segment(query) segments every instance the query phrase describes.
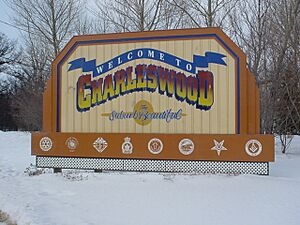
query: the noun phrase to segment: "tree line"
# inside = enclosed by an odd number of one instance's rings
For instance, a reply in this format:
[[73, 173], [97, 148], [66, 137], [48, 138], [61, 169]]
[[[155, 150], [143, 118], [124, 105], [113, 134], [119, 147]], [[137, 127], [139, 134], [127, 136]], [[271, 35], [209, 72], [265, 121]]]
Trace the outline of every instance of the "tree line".
[[40, 130], [42, 118], [42, 93], [51, 69], [51, 62], [73, 35], [158, 30], [203, 27], [220, 27], [247, 54], [247, 65], [254, 75], [261, 91], [261, 132], [266, 133], [289, 134], [300, 134], [300, 60], [299, 56], [300, 44], [300, 0], [104, 0], [100, 1], [66, 0], [5, 0], [14, 13], [11, 19], [15, 27], [18, 27], [22, 35], [21, 45], [7, 38], [4, 34], [0, 34], [0, 70], [2, 78], [0, 82], [0, 129]]

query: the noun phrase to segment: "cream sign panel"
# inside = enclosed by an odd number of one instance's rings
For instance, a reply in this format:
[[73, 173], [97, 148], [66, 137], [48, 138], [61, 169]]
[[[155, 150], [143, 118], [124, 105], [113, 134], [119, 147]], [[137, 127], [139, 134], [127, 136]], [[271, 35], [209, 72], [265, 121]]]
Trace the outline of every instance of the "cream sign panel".
[[118, 132], [139, 133], [191, 133], [198, 134], [205, 133], [234, 134], [236, 130], [236, 61], [215, 39], [200, 39], [196, 40], [179, 40], [127, 43], [79, 45], [61, 67], [61, 132], [91, 132], [114, 133]]

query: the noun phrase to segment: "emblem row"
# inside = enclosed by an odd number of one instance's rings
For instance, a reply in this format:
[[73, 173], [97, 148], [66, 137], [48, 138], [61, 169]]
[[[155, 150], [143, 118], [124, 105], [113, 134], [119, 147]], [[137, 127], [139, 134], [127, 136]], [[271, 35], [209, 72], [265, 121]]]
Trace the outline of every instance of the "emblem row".
[[[254, 157], [259, 155], [262, 151], [262, 145], [259, 141], [255, 139], [250, 139], [245, 145], [245, 152], [250, 156]], [[180, 153], [184, 155], [190, 155], [194, 150], [195, 146], [192, 140], [185, 138], [179, 142], [178, 147]], [[156, 138], [152, 138], [148, 143], [148, 148], [149, 152], [156, 155], [161, 153], [163, 150], [163, 143], [160, 139]], [[93, 143], [93, 147], [97, 152], [102, 153], [108, 147], [108, 143], [103, 137], [98, 137]], [[134, 146], [131, 142], [131, 138], [126, 137], [123, 142], [121, 146], [122, 152], [124, 154], [132, 154], [134, 150]], [[53, 145], [52, 140], [48, 137], [42, 137], [39, 144], [41, 150], [46, 152], [51, 150]], [[223, 151], [227, 151], [227, 149], [224, 145], [224, 140], [219, 142], [213, 139], [214, 145], [211, 150], [216, 152], [219, 157]], [[77, 139], [73, 137], [69, 137], [65, 142], [65, 146], [66, 145], [70, 151], [75, 151], [79, 143]]]

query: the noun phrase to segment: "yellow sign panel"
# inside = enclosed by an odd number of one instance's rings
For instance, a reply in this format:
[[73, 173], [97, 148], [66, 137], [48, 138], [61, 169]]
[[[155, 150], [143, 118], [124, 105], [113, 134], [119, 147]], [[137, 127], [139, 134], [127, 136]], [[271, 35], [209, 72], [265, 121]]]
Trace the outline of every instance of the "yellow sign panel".
[[237, 112], [237, 59], [233, 57], [228, 48], [215, 39], [198, 38], [189, 40], [172, 40], [147, 41], [132, 43], [113, 43], [105, 44], [101, 43], [79, 44], [65, 60], [61, 67], [61, 95], [60, 112], [61, 132], [140, 133], [161, 133], [222, 134], [234, 134], [237, 130], [236, 116]]

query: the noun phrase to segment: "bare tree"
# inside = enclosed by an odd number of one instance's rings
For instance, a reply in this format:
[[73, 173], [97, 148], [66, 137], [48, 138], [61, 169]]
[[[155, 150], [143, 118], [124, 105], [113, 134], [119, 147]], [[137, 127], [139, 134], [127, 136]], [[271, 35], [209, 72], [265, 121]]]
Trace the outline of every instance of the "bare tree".
[[162, 12], [163, 8], [163, 0], [117, 0], [113, 1], [105, 0], [101, 2], [95, 1], [96, 9], [91, 9], [91, 11], [94, 15], [102, 20], [104, 24], [104, 29], [100, 30], [100, 32], [118, 32], [141, 31], [154, 30], [158, 29], [162, 27], [163, 16]]
[[256, 80], [260, 87], [261, 93], [261, 112], [262, 132], [266, 132], [268, 133], [272, 132], [274, 112], [274, 101], [270, 101], [271, 98], [269, 90], [272, 79], [269, 75], [269, 65], [272, 61], [268, 54], [269, 45], [269, 31], [271, 11], [271, 0], [246, 0], [237, 2], [236, 7], [234, 8], [229, 16], [231, 25], [230, 35], [245, 52], [247, 55], [249, 68], [255, 76]]
[[230, 13], [235, 6], [238, 0], [205, 0], [207, 1], [199, 0], [190, 0], [186, 1], [178, 0], [167, 0], [169, 2], [177, 7], [185, 13], [185, 15], [189, 18], [189, 22], [190, 26], [195, 27], [221, 27], [226, 30], [228, 24], [227, 23], [228, 17]]
[[9, 79], [12, 90], [11, 93], [11, 107], [14, 111], [13, 117], [19, 128], [27, 130], [40, 130], [42, 123], [42, 94], [44, 90], [45, 83], [50, 73], [50, 65], [48, 59], [49, 48], [48, 50], [44, 43], [36, 38], [28, 38], [26, 42], [25, 50], [22, 55], [22, 62], [17, 66], [11, 69], [9, 73], [11, 75]]
[[87, 24], [80, 24], [81, 15], [80, 14], [81, 10], [80, 6], [81, 0], [7, 0], [10, 6], [15, 13], [13, 18], [16, 26], [22, 29], [24, 41], [25, 43], [24, 51], [22, 55], [22, 59], [17, 66], [11, 69], [9, 81], [12, 88], [12, 100], [11, 105], [14, 109], [14, 117], [19, 127], [28, 130], [37, 130], [41, 129], [42, 119], [42, 95], [46, 81], [50, 74], [50, 68], [51, 62], [58, 54], [70, 37], [75, 34], [87, 32]]
[[79, 18], [80, 6], [80, 0], [7, 0], [11, 8], [15, 13], [14, 21], [16, 25], [24, 30], [26, 30], [30, 33], [39, 37], [43, 41], [51, 46], [53, 54], [52, 55], [52, 59], [56, 57], [66, 42], [71, 36], [73, 33], [77, 22]]
[[273, 27], [270, 27], [270, 32], [272, 36], [271, 49], [274, 56], [274, 64], [272, 73], [276, 82], [273, 82], [271, 88], [271, 92], [276, 101], [275, 107], [274, 132], [279, 133], [282, 141], [282, 152], [285, 153], [289, 144], [288, 140], [291, 134], [300, 134], [300, 59], [299, 55], [300, 43], [299, 37], [300, 21], [300, 0], [277, 0], [272, 9], [276, 14], [273, 18], [272, 22]]
[[[184, 28], [189, 26], [189, 19], [186, 14], [185, 11], [178, 7], [174, 4], [170, 4], [169, 0], [165, 0], [162, 2], [162, 6], [160, 16], [160, 24], [159, 29], [165, 29], [163, 30]], [[186, 4], [184, 4], [185, 0], [178, 0], [179, 4], [184, 8], [187, 8]]]
[[80, 19], [77, 22], [75, 26], [74, 33], [74, 35], [80, 35], [91, 34], [95, 33], [96, 29], [95, 28], [96, 26], [92, 23], [94, 23], [90, 17], [86, 14], [82, 14]]
[[18, 57], [18, 53], [16, 51], [16, 43], [13, 42], [8, 39], [4, 34], [0, 33], [0, 73], [4, 71], [7, 67], [7, 65], [11, 64], [17, 61]]
[[0, 78], [0, 129], [3, 130], [9, 130], [16, 129], [16, 126], [13, 119], [12, 114], [13, 110], [10, 106], [10, 101], [11, 91], [9, 82], [6, 79], [3, 75], [9, 71], [11, 65], [14, 65], [17, 60], [19, 55], [16, 51], [16, 43], [9, 40], [4, 34], [0, 33], [0, 74], [2, 75]]
[[229, 15], [232, 28], [230, 36], [232, 36], [238, 44], [246, 53], [248, 57], [248, 63], [249, 67], [254, 74], [258, 77], [263, 68], [262, 66], [264, 57], [265, 51], [267, 47], [268, 29], [268, 22], [270, 14], [269, 14], [271, 5], [270, 4], [270, 0], [246, 0], [242, 1], [239, 1], [234, 9], [233, 9], [231, 14]]
[[6, 80], [1, 80], [0, 83], [0, 108], [3, 110], [0, 110], [0, 130], [16, 130], [17, 128], [15, 121], [13, 117], [14, 113], [14, 111], [12, 108], [10, 103], [11, 99], [11, 92], [10, 83]]

